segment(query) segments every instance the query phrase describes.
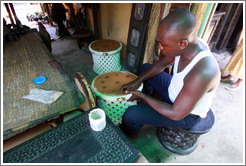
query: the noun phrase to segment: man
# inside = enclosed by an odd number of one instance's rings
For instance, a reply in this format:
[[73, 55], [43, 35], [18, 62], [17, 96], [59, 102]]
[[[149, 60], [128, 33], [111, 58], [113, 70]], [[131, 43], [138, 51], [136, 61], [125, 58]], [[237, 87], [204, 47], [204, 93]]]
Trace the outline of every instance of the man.
[[[210, 108], [214, 94], [220, 81], [220, 70], [216, 60], [212, 55], [207, 44], [197, 37], [196, 30], [196, 18], [189, 10], [178, 8], [167, 16], [164, 20], [162, 20], [158, 28], [158, 32], [157, 36], [160, 43], [159, 48], [164, 56], [158, 61], [152, 65], [148, 64], [143, 65], [138, 78], [134, 81], [122, 86], [121, 90], [125, 93], [133, 94], [132, 98], [140, 98], [146, 104], [141, 104], [129, 107], [124, 114], [120, 127], [124, 133], [131, 137], [133, 137], [137, 135], [143, 125], [151, 125], [161, 127], [165, 126], [170, 127], [178, 127], [186, 129], [192, 128], [201, 118], [205, 118]], [[163, 71], [166, 67], [174, 62], [173, 77]], [[144, 93], [143, 92], [151, 92], [154, 91], [161, 96], [161, 101]], [[135, 91], [142, 81], [144, 84], [144, 88], [142, 93], [141, 91]]]

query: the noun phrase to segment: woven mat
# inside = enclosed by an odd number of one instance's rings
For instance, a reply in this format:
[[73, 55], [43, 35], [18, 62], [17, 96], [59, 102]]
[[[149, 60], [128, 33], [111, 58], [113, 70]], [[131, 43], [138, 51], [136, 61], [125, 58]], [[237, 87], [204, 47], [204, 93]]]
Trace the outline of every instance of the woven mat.
[[80, 115], [32, 139], [14, 148], [7, 151], [3, 154], [3, 162], [6, 163], [74, 163], [126, 163], [135, 161], [139, 156], [138, 152], [130, 143], [127, 139], [120, 131], [112, 122], [107, 116], [107, 122], [105, 128], [101, 131], [96, 132], [91, 129], [89, 122], [88, 113], [91, 111], [87, 111], [87, 112]]
[[[5, 47], [3, 51], [3, 60], [4, 64], [3, 69], [3, 132], [10, 130], [16, 131], [26, 127], [32, 123], [36, 123], [45, 119], [52, 117], [61, 113], [69, 111], [78, 107], [82, 102], [83, 96], [77, 91], [75, 86], [68, 77], [60, 72], [53, 69], [48, 62], [50, 60], [48, 51], [42, 42], [37, 33], [28, 33], [21, 37], [20, 39]], [[27, 99], [23, 99], [21, 96], [28, 95], [32, 88], [37, 88], [47, 90], [63, 91], [65, 93], [55, 102], [50, 105], [32, 101]], [[38, 85], [33, 84], [33, 79], [39, 76], [44, 76], [48, 79], [45, 83]]]

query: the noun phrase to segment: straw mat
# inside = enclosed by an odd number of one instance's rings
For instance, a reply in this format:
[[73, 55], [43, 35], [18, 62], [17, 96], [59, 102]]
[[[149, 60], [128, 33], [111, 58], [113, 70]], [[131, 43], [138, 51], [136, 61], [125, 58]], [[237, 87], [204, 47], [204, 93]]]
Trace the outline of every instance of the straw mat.
[[[75, 86], [66, 75], [52, 68], [48, 62], [52, 59], [49, 58], [49, 52], [38, 35], [39, 34], [33, 32], [23, 35], [20, 39], [5, 47], [3, 51], [3, 64], [4, 62], [3, 71], [3, 131], [13, 130], [14, 131], [19, 130], [29, 125], [71, 110], [77, 108], [82, 102], [82, 98], [83, 98]], [[51, 104], [45, 104], [21, 98], [25, 95], [28, 95], [32, 88], [37, 88], [47, 90], [62, 91], [64, 93], [58, 100]], [[37, 85], [33, 83], [33, 79], [39, 76], [44, 76], [48, 79], [45, 83]]]

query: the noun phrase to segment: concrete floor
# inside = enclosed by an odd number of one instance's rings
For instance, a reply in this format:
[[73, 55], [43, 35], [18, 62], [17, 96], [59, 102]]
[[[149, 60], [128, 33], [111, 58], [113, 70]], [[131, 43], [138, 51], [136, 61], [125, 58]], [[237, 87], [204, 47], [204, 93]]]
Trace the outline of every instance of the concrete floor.
[[[212, 109], [214, 113], [216, 118], [216, 122], [211, 131], [205, 134], [200, 136], [199, 140], [199, 144], [196, 150], [190, 154], [185, 156], [179, 155], [174, 155], [168, 159], [167, 163], [218, 163], [222, 164], [231, 163], [244, 163], [245, 161], [244, 155], [245, 121], [245, 104], [244, 100], [245, 94], [245, 84], [243, 81], [239, 90], [235, 91], [229, 91], [225, 89], [225, 83], [221, 82], [218, 88], [215, 98], [213, 102]], [[96, 75], [92, 69], [92, 64], [93, 64], [91, 55], [88, 50], [79, 50], [75, 39], [71, 38], [64, 40], [59, 40], [52, 42], [52, 46], [53, 50], [52, 53], [55, 59], [62, 65], [63, 69], [72, 79], [75, 72], [80, 71], [90, 83]], [[219, 54], [213, 53], [219, 64], [222, 70], [230, 58], [230, 54], [226, 52]], [[144, 163], [149, 162], [142, 155], [137, 162], [140, 163]]]

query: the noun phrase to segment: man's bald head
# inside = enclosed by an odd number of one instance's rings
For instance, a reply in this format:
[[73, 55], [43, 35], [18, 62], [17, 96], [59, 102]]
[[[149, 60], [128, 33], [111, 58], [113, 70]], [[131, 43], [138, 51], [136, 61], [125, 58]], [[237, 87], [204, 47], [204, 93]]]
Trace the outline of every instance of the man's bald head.
[[169, 35], [173, 36], [174, 35], [180, 39], [186, 39], [190, 38], [190, 36], [196, 33], [196, 19], [194, 15], [188, 10], [183, 8], [178, 8], [172, 12], [162, 20], [159, 26], [159, 31], [165, 31], [165, 35]]

